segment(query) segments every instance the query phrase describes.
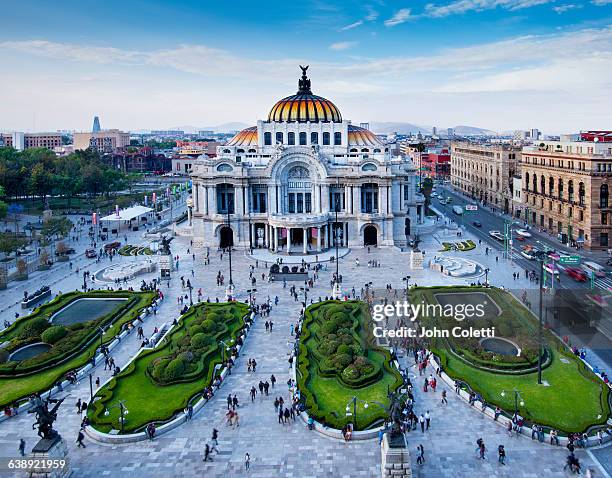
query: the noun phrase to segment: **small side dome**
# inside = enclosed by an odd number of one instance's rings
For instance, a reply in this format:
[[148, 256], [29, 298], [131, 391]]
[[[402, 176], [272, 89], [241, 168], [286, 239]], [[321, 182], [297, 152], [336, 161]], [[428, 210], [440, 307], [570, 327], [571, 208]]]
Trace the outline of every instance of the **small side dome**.
[[349, 125], [348, 128], [348, 141], [350, 146], [360, 146], [377, 147], [379, 148], [383, 146], [381, 142], [375, 134], [368, 130], [357, 126]]
[[227, 146], [257, 146], [258, 142], [257, 127], [253, 126], [240, 131], [227, 143]]

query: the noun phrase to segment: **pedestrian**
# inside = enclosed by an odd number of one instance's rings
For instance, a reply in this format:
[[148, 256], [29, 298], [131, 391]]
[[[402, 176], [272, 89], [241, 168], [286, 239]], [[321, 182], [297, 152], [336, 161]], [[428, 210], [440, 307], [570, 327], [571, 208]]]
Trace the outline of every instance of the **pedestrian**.
[[19, 451], [21, 456], [25, 456], [25, 447], [26, 443], [24, 439], [22, 438], [21, 437], [19, 444]]
[[100, 379], [101, 378], [97, 377], [95, 382], [96, 386], [96, 388], [99, 388], [100, 386]]
[[250, 468], [250, 456], [248, 452], [245, 455], [245, 470], [249, 470]]
[[448, 404], [448, 402], [446, 396], [446, 390], [442, 390], [441, 399], [441, 403], [444, 404]]
[[419, 444], [417, 448], [417, 454], [418, 452], [417, 459], [417, 464], [422, 465], [424, 464], [424, 448], [422, 444]]
[[255, 398], [257, 392], [254, 386], [253, 385], [250, 391], [250, 394], [252, 402], [254, 402]]
[[213, 430], [211, 438], [211, 442], [212, 446], [210, 450], [213, 451], [213, 450], [219, 453], [218, 446], [218, 430], [215, 428], [213, 428]]
[[270, 378], [270, 383], [271, 381], [272, 388], [274, 388], [276, 380], [275, 376], [272, 374]]
[[506, 454], [505, 451], [504, 445], [499, 444], [501, 445], [498, 446], [499, 462], [500, 464], [505, 465]]
[[77, 442], [78, 447], [82, 447], [84, 448], [87, 446], [83, 443], [84, 435], [82, 430], [79, 430], [77, 439], [76, 444]]
[[232, 396], [230, 393], [227, 398], [227, 408], [229, 411], [232, 405]]
[[204, 454], [204, 458], [203, 461], [205, 462], [211, 460], [209, 461], [213, 461], [212, 458], [211, 456], [210, 458], [211, 449], [208, 443], [205, 446]]
[[77, 410], [77, 414], [81, 415], [81, 399], [79, 398], [76, 403], [75, 405]]
[[238, 404], [238, 400], [236, 395], [235, 393], [232, 399], [232, 408], [235, 412], [235, 409], [239, 406]]
[[421, 414], [419, 418], [419, 421], [421, 428], [423, 434], [425, 430], [425, 419], [423, 414]]
[[430, 426], [430, 419], [431, 419], [429, 410], [427, 410], [425, 414], [426, 428], [426, 430], [429, 430]]

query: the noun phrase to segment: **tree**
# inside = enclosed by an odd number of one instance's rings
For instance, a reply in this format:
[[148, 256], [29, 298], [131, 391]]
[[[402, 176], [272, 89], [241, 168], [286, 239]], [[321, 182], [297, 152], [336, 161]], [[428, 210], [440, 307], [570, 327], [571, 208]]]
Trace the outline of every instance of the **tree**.
[[47, 250], [45, 249], [43, 249], [40, 254], [39, 259], [39, 263], [41, 266], [45, 266], [48, 265], [49, 261], [49, 254]]
[[24, 259], [20, 259], [16, 262], [16, 266], [19, 274], [22, 276], [27, 274], [28, 265], [26, 261]]
[[51, 217], [46, 219], [41, 230], [41, 235], [46, 238], [49, 239], [55, 235], [62, 237], [64, 237], [69, 233], [73, 226], [73, 224], [68, 218], [64, 217]]
[[27, 239], [15, 235], [11, 233], [0, 233], [0, 251], [8, 255], [16, 251], [27, 244]]
[[40, 197], [46, 207], [46, 197], [51, 193], [53, 185], [53, 180], [48, 167], [47, 169], [42, 162], [35, 165], [32, 171], [30, 179], [30, 191], [31, 193]]

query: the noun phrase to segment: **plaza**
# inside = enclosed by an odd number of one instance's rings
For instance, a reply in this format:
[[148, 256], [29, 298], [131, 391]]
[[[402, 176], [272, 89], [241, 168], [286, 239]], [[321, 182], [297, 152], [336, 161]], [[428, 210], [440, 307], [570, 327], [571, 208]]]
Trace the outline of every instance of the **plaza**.
[[[133, 443], [104, 443], [85, 438], [86, 448], [78, 448], [75, 442], [82, 416], [77, 414], [73, 405], [79, 399], [90, 400], [89, 380], [84, 377], [76, 384], [66, 387], [61, 394], [68, 397], [60, 409], [56, 428], [67, 441], [74, 476], [127, 476], [136, 472], [154, 476], [193, 476], [204, 472], [208, 476], [244, 476], [244, 454], [250, 453], [250, 476], [380, 476], [381, 456], [378, 439], [346, 442], [309, 430], [300, 419], [283, 426], [278, 423], [273, 404], [275, 396], [283, 396], [286, 403], [291, 400], [286, 382], [292, 376], [287, 362], [293, 347], [292, 325], [298, 322], [301, 303], [290, 296], [282, 282], [267, 282], [269, 265], [251, 256], [248, 250], [234, 249], [233, 254], [233, 275], [237, 300], [246, 301], [251, 290], [259, 304], [279, 297], [278, 306], [272, 306], [269, 318], [256, 318], [233, 369], [218, 391], [190, 420], [150, 441], [146, 440]], [[568, 476], [563, 470], [567, 450], [523, 436], [509, 436], [504, 428], [456, 395], [451, 386], [441, 383], [435, 393], [422, 391], [417, 371], [410, 356], [398, 349], [398, 361], [413, 381], [416, 410], [430, 410], [432, 425], [424, 434], [418, 429], [405, 435], [412, 457], [412, 476], [518, 476]], [[406, 282], [402, 280], [408, 272], [410, 284], [421, 286], [467, 286], [475, 279], [444, 275], [430, 269], [409, 270], [409, 253], [390, 248], [357, 248], [346, 250], [338, 265], [344, 293], [360, 296], [365, 288], [381, 299], [385, 295], [387, 283], [401, 296], [405, 292]], [[173, 272], [171, 280], [159, 283], [164, 297], [156, 314], [146, 317], [142, 326], [147, 337], [154, 329], [177, 318], [183, 306], [178, 302], [190, 292], [181, 286], [180, 277], [189, 278], [195, 289], [202, 289], [202, 300], [224, 300], [225, 286], [216, 284], [215, 277], [219, 271], [228, 277], [228, 254], [211, 249], [193, 247], [188, 236], [177, 236], [172, 243], [172, 254], [179, 257], [179, 268]], [[484, 253], [483, 244], [461, 255], [488, 268], [492, 283], [535, 292], [533, 283], [525, 279], [520, 266]], [[29, 280], [37, 284], [36, 274], [46, 274], [54, 292], [78, 289], [82, 286], [82, 272], [99, 270], [100, 265], [82, 256], [87, 243], [83, 239], [76, 242], [77, 250], [71, 272], [67, 265], [52, 274], [48, 271], [34, 274]], [[0, 453], [5, 457], [16, 456], [19, 439], [24, 438], [28, 449], [37, 441], [36, 432], [31, 429], [32, 416], [23, 413], [1, 421]], [[612, 463], [608, 446], [575, 451], [584, 469], [591, 466], [604, 475]], [[330, 296], [335, 263], [323, 262], [318, 279], [307, 292], [307, 303]], [[124, 338], [110, 354], [122, 369], [140, 348], [140, 340], [132, 333]], [[12, 283], [0, 295], [8, 305], [4, 312], [8, 318], [15, 312], [22, 289], [31, 287], [26, 283]], [[227, 394], [236, 394], [240, 401], [240, 428], [225, 425]], [[249, 400], [248, 391], [261, 380], [268, 380], [273, 373], [278, 382], [270, 395]], [[210, 440], [213, 428], [219, 429], [219, 453], [212, 453], [213, 462], [203, 462], [203, 449]], [[427, 256], [436, 254], [442, 245], [432, 234], [419, 245]], [[477, 460], [474, 451], [476, 438], [483, 438], [489, 450], [486, 461]], [[90, 373], [104, 384], [112, 375], [101, 361]], [[505, 444], [508, 463], [502, 467], [496, 461], [497, 444]], [[128, 280], [127, 284], [137, 288], [142, 280], [148, 281], [157, 276], [156, 271]], [[426, 459], [423, 465], [415, 464], [416, 446], [423, 444]], [[246, 361], [255, 358], [258, 364], [257, 372], [247, 372]], [[133, 258], [116, 256], [112, 264], [129, 264]], [[142, 243], [137, 233], [128, 233], [127, 242]], [[264, 327], [264, 320], [274, 321], [274, 331], [270, 334]], [[448, 405], [440, 404], [441, 389], [447, 390]], [[89, 283], [92, 287], [108, 288], [108, 283]], [[250, 266], [254, 267], [255, 286], [249, 276]], [[518, 282], [512, 278], [514, 272], [521, 272]]]

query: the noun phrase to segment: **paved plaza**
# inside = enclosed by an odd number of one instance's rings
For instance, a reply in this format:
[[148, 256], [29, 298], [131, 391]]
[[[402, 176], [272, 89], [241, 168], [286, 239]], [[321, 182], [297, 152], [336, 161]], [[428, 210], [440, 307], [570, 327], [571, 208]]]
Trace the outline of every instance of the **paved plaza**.
[[[280, 304], [272, 309], [273, 333], [266, 333], [262, 319], [257, 319], [232, 372], [213, 399], [188, 422], [154, 440], [121, 445], [101, 444], [86, 438], [86, 448], [77, 448], [75, 441], [81, 419], [73, 406], [79, 398], [89, 401], [89, 380], [84, 381], [63, 391], [68, 397], [60, 409], [56, 427], [68, 443], [70, 461], [76, 477], [125, 476], [167, 477], [171, 476], [252, 477], [380, 477], [380, 451], [377, 440], [344, 443], [308, 430], [300, 420], [288, 425], [279, 425], [273, 404], [275, 396], [283, 396], [286, 404], [290, 398], [286, 382], [289, 378], [288, 354], [293, 345], [289, 327], [299, 319], [300, 303], [292, 299], [282, 283], [268, 283], [267, 271], [260, 262], [255, 274], [258, 303], [279, 296]], [[415, 385], [417, 413], [431, 410], [432, 428], [424, 433], [419, 430], [406, 434], [413, 457], [413, 474], [418, 477], [569, 477], [563, 470], [567, 450], [535, 442], [525, 437], [509, 437], [504, 429], [455, 396], [452, 390], [447, 390], [449, 405], [440, 405], [440, 391], [425, 393]], [[409, 254], [390, 249], [357, 249], [350, 250], [338, 263], [345, 293], [354, 288], [358, 296], [365, 284], [371, 282], [374, 289], [383, 289], [387, 283], [398, 289], [406, 288], [402, 276], [411, 275], [410, 283], [421, 285], [464, 285], [475, 280], [448, 277], [433, 271], [409, 271]], [[151, 335], [154, 327], [177, 318], [180, 308], [176, 298], [189, 292], [181, 286], [180, 276], [191, 279], [195, 292], [202, 287], [204, 298], [224, 300], [225, 289], [214, 282], [218, 271], [229, 278], [227, 253], [222, 260], [218, 251], [210, 250], [210, 265], [203, 266], [205, 250], [193, 251], [188, 237], [177, 237], [172, 243], [172, 253], [180, 255], [179, 270], [174, 272], [169, 286], [164, 282], [161, 288], [166, 297], [156, 316], [149, 316], [144, 323], [145, 335]], [[53, 292], [80, 289], [83, 269], [94, 272], [108, 263], [106, 259], [98, 264], [82, 257], [73, 261], [73, 271], [62, 265], [0, 293], [0, 300], [5, 308], [1, 315], [12, 318], [24, 289], [32, 291], [44, 283], [52, 283]], [[477, 261], [491, 270], [489, 278], [493, 285], [511, 284], [517, 288], [535, 287], [524, 276], [519, 267], [493, 255], [484, 256], [484, 245], [461, 255]], [[17, 457], [19, 438], [25, 438], [27, 451], [37, 442], [36, 432], [31, 429], [32, 415], [23, 414], [0, 423], [0, 457]], [[248, 298], [246, 290], [252, 288], [247, 272], [256, 261], [243, 251], [235, 251], [233, 276], [239, 301]], [[606, 476], [602, 464], [612, 474], [612, 454], [609, 447], [586, 452], [579, 449], [576, 454], [585, 467], [593, 467], [599, 476]], [[330, 280], [336, 266], [328, 262], [314, 286], [308, 293], [308, 302], [330, 295]], [[138, 349], [140, 342], [133, 333], [111, 353], [121, 368]], [[240, 428], [228, 427], [223, 423], [228, 393], [237, 394], [240, 401]], [[248, 392], [252, 385], [269, 378], [272, 373], [278, 381], [268, 397], [258, 396], [252, 404]], [[219, 429], [219, 454], [213, 454], [213, 462], [203, 463], [203, 449], [214, 428]], [[428, 256], [441, 247], [432, 234], [421, 245]], [[476, 459], [476, 440], [481, 437], [488, 447], [487, 460]], [[508, 458], [506, 467], [497, 463], [497, 447], [500, 443], [505, 445]], [[416, 446], [423, 443], [426, 461], [422, 467], [414, 463]], [[110, 374], [101, 363], [92, 374], [104, 382]], [[247, 372], [246, 361], [252, 357], [258, 362], [257, 373]], [[155, 273], [131, 279], [130, 284], [137, 288], [142, 278], [151, 280]], [[244, 457], [247, 451], [251, 457], [250, 471], [244, 471]], [[134, 235], [127, 240], [134, 245], [146, 242]], [[400, 356], [402, 366], [411, 367], [411, 359]], [[380, 268], [368, 268], [368, 260], [380, 262]], [[519, 281], [512, 280], [512, 272], [521, 272]], [[118, 257], [117, 261], [129, 261], [134, 259]]]

